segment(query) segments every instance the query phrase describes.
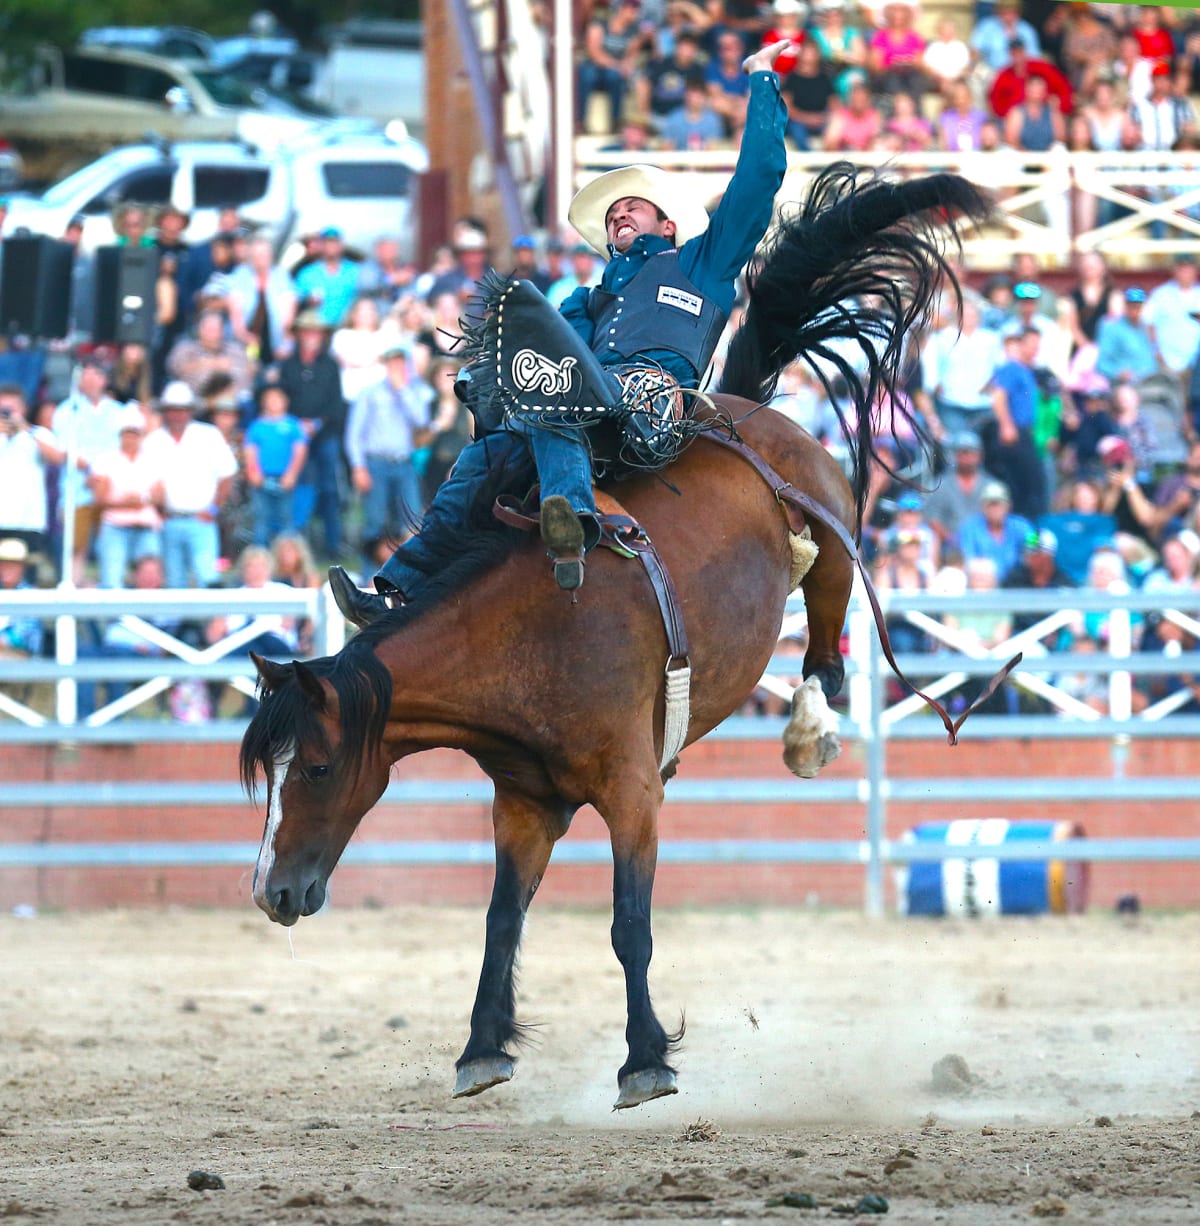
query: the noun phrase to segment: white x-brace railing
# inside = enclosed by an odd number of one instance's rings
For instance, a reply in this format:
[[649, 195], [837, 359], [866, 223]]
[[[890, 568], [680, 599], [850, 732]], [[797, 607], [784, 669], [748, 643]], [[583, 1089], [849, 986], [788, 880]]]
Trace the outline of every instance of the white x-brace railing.
[[[311, 621], [316, 654], [335, 653], [345, 641], [345, 627], [327, 586], [321, 590], [282, 590], [158, 591], [102, 590], [66, 591], [17, 590], [0, 596], [0, 615], [52, 619], [55, 625], [55, 660], [0, 661], [0, 681], [51, 682], [55, 687], [55, 717], [61, 726], [77, 723], [77, 680], [137, 680], [141, 683], [124, 695], [96, 709], [82, 722], [89, 726], [104, 725], [137, 708], [182, 678], [198, 676], [226, 682], [248, 696], [255, 691], [255, 675], [243, 648], [254, 639], [277, 626], [277, 615]], [[79, 621], [94, 621], [102, 626], [115, 619], [156, 653], [141, 659], [78, 659]], [[168, 618], [207, 624], [233, 614], [247, 615], [251, 620], [201, 649], [153, 623]], [[0, 712], [30, 727], [48, 725], [48, 717], [0, 689]]]
[[[983, 678], [1019, 651], [1025, 658], [1008, 682], [1044, 700], [1067, 720], [1095, 721], [1103, 717], [1071, 694], [1056, 677], [1089, 673], [1106, 675], [1109, 719], [1151, 722], [1163, 719], [1188, 702], [1189, 692], [1179, 691], [1133, 713], [1133, 677], [1139, 674], [1200, 674], [1200, 651], [1169, 656], [1133, 652], [1133, 616], [1153, 611], [1189, 635], [1200, 637], [1200, 590], [1173, 592], [1167, 607], [1162, 596], [1136, 592], [1120, 596], [1083, 589], [1005, 590], [950, 595], [883, 590], [878, 593], [886, 615], [904, 617], [938, 645], [935, 653], [901, 655], [900, 664], [934, 698], [949, 693], [973, 677]], [[125, 591], [12, 592], [0, 599], [0, 614], [53, 618], [56, 628], [56, 660], [0, 661], [0, 682], [52, 682], [56, 688], [56, 723], [76, 724], [76, 681], [138, 681], [133, 691], [99, 708], [82, 722], [90, 727], [108, 724], [145, 703], [179, 679], [196, 677], [225, 681], [247, 695], [254, 692], [254, 671], [242, 648], [270, 626], [273, 615], [307, 619], [312, 623], [315, 655], [335, 653], [345, 641], [345, 626], [327, 587], [320, 590]], [[856, 589], [849, 616], [849, 718], [865, 739], [873, 726], [868, 660], [875, 626], [864, 596]], [[161, 654], [137, 660], [77, 659], [78, 621], [108, 622], [115, 619]], [[1035, 624], [988, 649], [940, 620], [943, 615], [986, 610], [1044, 615]], [[1088, 613], [1109, 613], [1109, 637], [1104, 651], [1087, 655], [1051, 650], [1042, 642]], [[200, 649], [153, 624], [167, 617], [203, 623], [229, 614], [247, 614], [250, 622]], [[760, 684], [763, 689], [789, 702], [799, 679], [800, 655], [776, 654]], [[921, 699], [911, 696], [882, 707], [881, 732], [928, 711]], [[790, 599], [778, 637], [792, 645], [806, 634], [807, 617], [801, 597]], [[0, 691], [0, 712], [30, 727], [47, 726], [48, 717]]]
[[[1200, 640], [1200, 588], [1187, 591], [1119, 595], [1083, 589], [1003, 590], [947, 596], [918, 592], [882, 590], [878, 594], [884, 614], [901, 616], [948, 651], [898, 657], [906, 673], [922, 678], [921, 690], [937, 699], [975, 677], [983, 679], [1020, 651], [1025, 659], [1006, 682], [1045, 700], [1062, 718], [1095, 722], [1105, 717], [1075, 697], [1054, 679], [1056, 675], [1106, 674], [1108, 719], [1156, 722], [1185, 706], [1193, 695], [1185, 688], [1133, 713], [1133, 681], [1135, 675], [1196, 675], [1200, 680], [1200, 650], [1173, 655], [1134, 652], [1133, 629], [1135, 614], [1152, 612]], [[849, 616], [850, 656], [850, 720], [862, 731], [868, 727], [861, 714], [869, 709], [867, 671], [854, 663], [868, 659], [866, 645], [875, 633], [872, 614], [858, 589]], [[945, 625], [938, 616], [978, 611], [1045, 614], [1034, 624], [991, 647], [983, 647], [971, 636]], [[1049, 649], [1043, 641], [1076, 624], [1086, 612], [1109, 613], [1107, 649], [1100, 653], [1081, 655]], [[789, 702], [799, 679], [800, 656], [776, 656], [759, 686]], [[881, 710], [882, 727], [890, 729], [906, 718], [929, 713], [923, 699], [911, 694]], [[802, 602], [794, 598], [781, 626], [780, 639], [803, 639], [808, 625]]]
[[[985, 227], [968, 235], [963, 245], [968, 267], [1004, 266], [1016, 252], [1035, 252], [1049, 265], [1066, 266], [1075, 252], [1101, 249], [1110, 260], [1144, 266], [1148, 257], [1200, 251], [1200, 152], [1160, 152], [1080, 153], [1056, 150], [1041, 154], [1004, 150], [990, 153], [927, 152], [902, 154], [809, 152], [789, 154], [785, 183], [777, 198], [780, 205], [800, 199], [810, 178], [828, 163], [841, 160], [877, 167], [898, 178], [953, 170], [995, 195], [998, 216]], [[655, 151], [653, 161], [686, 176], [688, 187], [702, 200], [716, 199], [725, 189], [733, 170], [736, 150], [714, 150], [694, 152]], [[600, 151], [601, 140], [576, 141], [576, 190], [604, 171], [626, 163], [628, 154]], [[1128, 215], [1102, 225], [1079, 229], [1071, 207], [1071, 192], [1083, 193], [1130, 211]]]

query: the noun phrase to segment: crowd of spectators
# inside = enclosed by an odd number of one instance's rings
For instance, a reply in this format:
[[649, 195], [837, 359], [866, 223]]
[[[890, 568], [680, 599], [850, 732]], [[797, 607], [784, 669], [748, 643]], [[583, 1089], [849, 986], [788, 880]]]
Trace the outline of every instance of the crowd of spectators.
[[[1120, 593], [1142, 587], [1155, 591], [1200, 591], [1200, 401], [1192, 384], [1200, 348], [1200, 277], [1193, 257], [1177, 256], [1171, 277], [1149, 292], [1137, 285], [1114, 289], [1102, 259], [1093, 253], [1081, 261], [1076, 283], [1056, 297], [1036, 279], [1036, 264], [1019, 256], [1011, 274], [989, 277], [982, 294], [967, 289], [961, 317], [933, 318], [927, 330], [909, 337], [912, 360], [905, 402], [919, 425], [936, 443], [929, 462], [885, 433], [884, 458], [873, 465], [865, 540], [879, 586], [950, 594], [986, 588], [1081, 587]], [[833, 402], [815, 373], [800, 360], [786, 371], [773, 404], [817, 435], [835, 452], [844, 448]], [[1133, 619], [1132, 647], [1171, 656], [1196, 649], [1196, 638], [1173, 620], [1158, 615]], [[947, 619], [956, 646], [992, 648], [1040, 619], [1019, 617], [1011, 627], [990, 615], [977, 619]], [[1089, 615], [1046, 631], [1044, 644], [1084, 652], [1108, 649], [1109, 620]], [[1168, 684], [1157, 676], [1138, 684], [1134, 705], [1146, 705], [1184, 687], [1191, 690], [1187, 710], [1200, 711], [1200, 678], [1178, 676]], [[1107, 695], [1093, 674], [1056, 679], [1059, 689], [1101, 711]], [[932, 651], [934, 640], [898, 616], [889, 623], [899, 650]], [[1027, 710], [1048, 710], [1041, 698], [1025, 698]], [[1011, 685], [997, 701], [1015, 702]]]
[[776, 64], [789, 114], [789, 137], [796, 148], [853, 152], [992, 151], [1000, 149], [1044, 153], [1055, 147], [1097, 151], [1196, 148], [1196, 114], [1189, 95], [1200, 86], [1200, 21], [1194, 9], [1108, 4], [1030, 4], [1024, 17], [1020, 0], [983, 0], [957, 14], [926, 20], [918, 0], [770, 0], [611, 0], [593, 5], [585, 24], [577, 75], [578, 131], [605, 132], [619, 139], [612, 148], [694, 150], [738, 145], [747, 89], [738, 67], [748, 51], [786, 37], [796, 47]]
[[[68, 570], [75, 585], [135, 589], [321, 584], [325, 564], [343, 562], [366, 577], [418, 523], [429, 500], [472, 435], [471, 416], [454, 394], [460, 316], [486, 268], [519, 269], [553, 294], [594, 281], [600, 266], [591, 251], [552, 242], [541, 257], [532, 238], [520, 235], [509, 250], [494, 250], [484, 222], [463, 217], [426, 269], [401, 256], [397, 240], [383, 236], [369, 252], [349, 250], [334, 226], [306, 238], [302, 250], [276, 258], [270, 242], [255, 237], [233, 209], [222, 215], [223, 229], [210, 243], [188, 244], [188, 215], [171, 206], [157, 213], [132, 205], [113, 218], [122, 243], [161, 247], [155, 328], [149, 344], [80, 345], [67, 396], [0, 380], [0, 587], [54, 584]], [[80, 658], [127, 657], [159, 650], [114, 621], [89, 628], [79, 645]], [[44, 654], [52, 646], [44, 622], [0, 615], [0, 652], [17, 658]], [[307, 627], [282, 625], [255, 648], [273, 656], [303, 649]], [[183, 685], [177, 705], [187, 718], [201, 718], [218, 705], [205, 686]], [[237, 628], [235, 618], [217, 625], [181, 628], [202, 646]], [[80, 688], [80, 711], [86, 716], [97, 701], [96, 685]], [[177, 618], [158, 628], [172, 634], [181, 629]], [[128, 687], [108, 686], [109, 702]]]

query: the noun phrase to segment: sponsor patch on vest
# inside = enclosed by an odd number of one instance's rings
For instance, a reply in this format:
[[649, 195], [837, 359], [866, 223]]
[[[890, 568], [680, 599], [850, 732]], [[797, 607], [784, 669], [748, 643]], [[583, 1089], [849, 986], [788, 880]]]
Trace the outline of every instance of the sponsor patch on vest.
[[663, 285], [658, 289], [657, 298], [658, 303], [681, 309], [695, 316], [700, 316], [704, 302], [701, 297], [669, 285]]

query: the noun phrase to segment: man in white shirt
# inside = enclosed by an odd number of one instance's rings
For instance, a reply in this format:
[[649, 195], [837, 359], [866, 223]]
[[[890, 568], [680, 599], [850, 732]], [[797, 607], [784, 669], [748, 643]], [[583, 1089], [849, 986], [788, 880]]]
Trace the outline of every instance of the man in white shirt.
[[1150, 91], [1147, 97], [1134, 99], [1130, 105], [1130, 113], [1140, 132], [1140, 149], [1154, 151], [1168, 151], [1173, 149], [1183, 132], [1191, 126], [1187, 104], [1171, 94], [1171, 71], [1169, 65], [1159, 62], [1151, 68]]
[[192, 419], [197, 403], [187, 384], [177, 380], [167, 385], [157, 405], [165, 423], [146, 438], [143, 448], [149, 460], [161, 474], [163, 492], [163, 557], [167, 588], [209, 587], [219, 579], [219, 510], [228, 497], [239, 464], [218, 428]]
[[1003, 349], [998, 333], [982, 327], [979, 306], [969, 297], [963, 303], [961, 331], [955, 322], [931, 334], [922, 354], [923, 390], [932, 398], [934, 411], [945, 432], [951, 434], [966, 430], [979, 431], [984, 421], [991, 415], [992, 395], [987, 389], [996, 368], [1003, 359]]
[[48, 518], [46, 468], [63, 462], [65, 454], [52, 433], [44, 428], [29, 424], [24, 392], [18, 384], [0, 384], [0, 538], [22, 540], [30, 552], [45, 554], [47, 546]]
[[1176, 255], [1174, 276], [1152, 291], [1148, 297], [1143, 316], [1164, 366], [1180, 377], [1189, 372], [1200, 348], [1200, 286], [1195, 256], [1190, 253]]
[[99, 524], [100, 514], [88, 481], [91, 465], [100, 457], [118, 449], [122, 405], [107, 395], [108, 368], [101, 360], [89, 356], [80, 364], [75, 391], [56, 407], [51, 420], [51, 430], [66, 454], [61, 506], [74, 505], [73, 534], [73, 569], [75, 582], [79, 583]]

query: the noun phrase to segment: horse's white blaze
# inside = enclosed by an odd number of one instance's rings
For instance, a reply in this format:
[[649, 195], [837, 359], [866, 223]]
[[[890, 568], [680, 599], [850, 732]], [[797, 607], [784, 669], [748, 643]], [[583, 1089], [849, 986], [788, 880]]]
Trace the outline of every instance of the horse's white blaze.
[[814, 675], [794, 692], [791, 717], [784, 733], [785, 762], [793, 773], [806, 778], [814, 777], [820, 769], [841, 753], [837, 715], [829, 706], [819, 681]]
[[253, 897], [258, 906], [265, 908], [266, 885], [275, 857], [275, 840], [282, 818], [282, 786], [295, 751], [290, 750], [275, 759], [269, 786], [269, 806], [264, 834], [254, 874]]

